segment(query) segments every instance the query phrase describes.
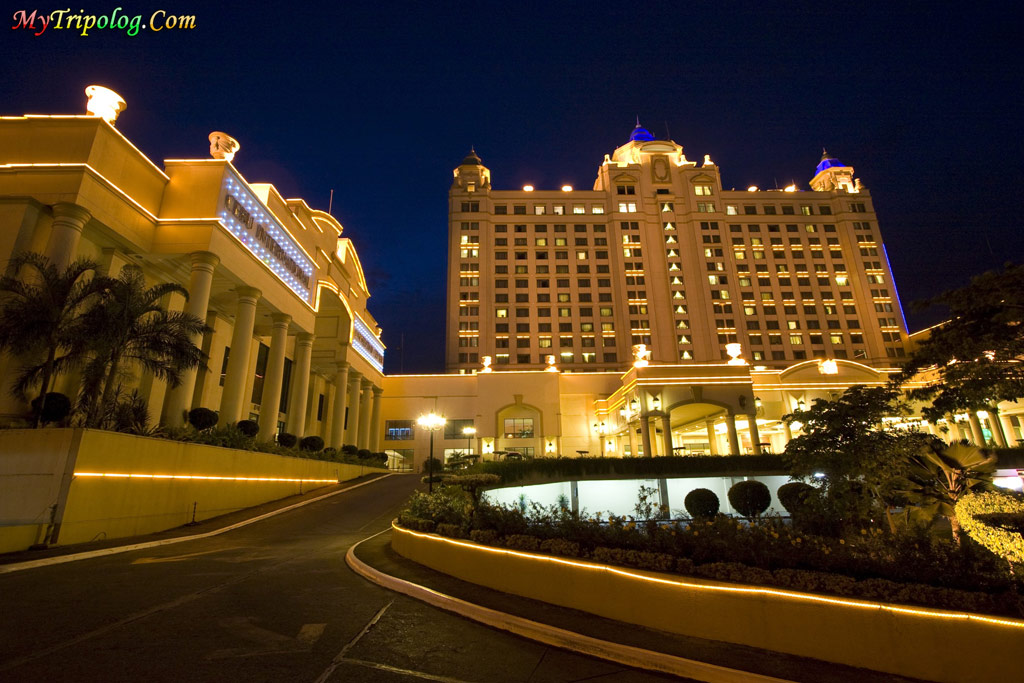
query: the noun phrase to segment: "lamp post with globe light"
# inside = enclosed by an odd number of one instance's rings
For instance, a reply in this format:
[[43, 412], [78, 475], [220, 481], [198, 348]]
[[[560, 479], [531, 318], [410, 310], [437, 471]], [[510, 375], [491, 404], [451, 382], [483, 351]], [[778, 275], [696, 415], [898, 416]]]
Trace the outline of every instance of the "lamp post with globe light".
[[444, 417], [431, 412], [418, 418], [416, 423], [422, 428], [428, 430], [430, 434], [428, 468], [428, 493], [432, 493], [433, 475], [433, 460], [434, 432], [444, 427], [446, 420]]
[[462, 433], [466, 436], [467, 440], [467, 455], [472, 455], [472, 440], [477, 431], [475, 427], [471, 426], [463, 427]]

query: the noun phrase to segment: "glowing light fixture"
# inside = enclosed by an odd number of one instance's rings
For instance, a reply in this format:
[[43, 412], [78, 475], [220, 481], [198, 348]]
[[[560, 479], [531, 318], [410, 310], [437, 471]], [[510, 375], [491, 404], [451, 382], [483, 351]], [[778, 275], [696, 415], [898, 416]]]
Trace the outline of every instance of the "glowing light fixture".
[[484, 355], [481, 360], [482, 366], [479, 372], [484, 373], [488, 373], [493, 372], [493, 368], [491, 367], [492, 361], [492, 357]]
[[85, 89], [85, 93], [88, 97], [87, 108], [88, 113], [102, 118], [113, 126], [120, 112], [126, 110], [126, 101], [114, 91], [100, 85], [90, 85]]
[[569, 192], [573, 191], [573, 187], [570, 185], [566, 184], [561, 187], [561, 191], [565, 192]]
[[558, 372], [558, 369], [556, 365], [556, 355], [546, 355], [546, 363], [547, 365], [545, 369], [546, 372]]
[[662, 404], [660, 396], [655, 395], [652, 400], [652, 406], [656, 411], [660, 411]]
[[838, 374], [838, 369], [837, 362], [833, 359], [822, 359], [818, 361], [818, 370], [821, 375], [834, 375]]
[[523, 191], [527, 192], [531, 192], [535, 189], [533, 185], [528, 184], [523, 186]]
[[445, 426], [447, 420], [443, 417], [432, 412], [421, 416], [417, 420], [417, 424], [422, 428], [428, 430], [430, 434], [428, 464], [428, 493], [432, 493], [433, 475], [433, 455], [434, 433]]
[[634, 361], [633, 365], [637, 368], [648, 367], [651, 353], [647, 348], [646, 344], [639, 344], [633, 346]]
[[784, 189], [785, 192], [796, 192], [797, 188], [795, 184], [787, 185]]
[[758, 186], [754, 185], [752, 185], [747, 188], [748, 193], [749, 192], [755, 192], [759, 190]]
[[747, 361], [741, 358], [742, 349], [741, 344], [734, 342], [725, 345], [726, 353], [731, 357], [727, 364], [736, 366], [741, 365], [747, 365]]

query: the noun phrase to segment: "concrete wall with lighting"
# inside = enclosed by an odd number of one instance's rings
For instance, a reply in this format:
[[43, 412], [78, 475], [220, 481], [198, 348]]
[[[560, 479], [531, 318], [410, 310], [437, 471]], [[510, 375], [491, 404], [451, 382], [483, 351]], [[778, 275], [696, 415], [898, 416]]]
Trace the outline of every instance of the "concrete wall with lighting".
[[[737, 584], [715, 582], [493, 548], [395, 528], [391, 543], [399, 554], [434, 569], [480, 585], [630, 623], [679, 634], [739, 644], [922, 679], [963, 683], [1016, 679], [1019, 672], [1019, 649], [1024, 637], [1024, 621], [868, 602]], [[983, 653], [974, 657], [964, 657], [965, 652]]]
[[60, 524], [56, 542], [61, 545], [144, 534], [176, 527], [191, 521], [195, 505], [195, 517], [198, 521], [361, 476], [372, 468], [264, 453], [237, 450], [96, 430], [72, 429], [0, 430], [0, 488], [6, 492], [0, 499], [0, 552], [20, 551], [43, 540], [52, 521]]

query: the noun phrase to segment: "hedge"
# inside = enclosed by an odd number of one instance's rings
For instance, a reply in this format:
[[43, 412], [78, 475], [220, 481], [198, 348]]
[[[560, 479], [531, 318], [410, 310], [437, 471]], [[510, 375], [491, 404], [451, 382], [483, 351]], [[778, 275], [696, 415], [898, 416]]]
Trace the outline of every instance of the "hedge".
[[[960, 498], [955, 507], [957, 517], [962, 527], [971, 538], [998, 556], [1014, 564], [1024, 564], [1024, 536], [1021, 532], [1021, 525], [1024, 521], [1024, 499], [1021, 495], [1002, 492], [983, 492], [968, 494]], [[1006, 526], [989, 523], [999, 521], [1010, 522]], [[1016, 530], [1007, 527], [1017, 526]]]
[[624, 458], [600, 457], [556, 458], [542, 457], [520, 460], [484, 461], [470, 468], [466, 473], [484, 473], [500, 475], [505, 483], [510, 483], [534, 476], [556, 479], [573, 479], [609, 475], [640, 478], [670, 476], [692, 476], [737, 473], [748, 474], [785, 472], [786, 468], [780, 455], [763, 454], [758, 455], [702, 456], [673, 456]]

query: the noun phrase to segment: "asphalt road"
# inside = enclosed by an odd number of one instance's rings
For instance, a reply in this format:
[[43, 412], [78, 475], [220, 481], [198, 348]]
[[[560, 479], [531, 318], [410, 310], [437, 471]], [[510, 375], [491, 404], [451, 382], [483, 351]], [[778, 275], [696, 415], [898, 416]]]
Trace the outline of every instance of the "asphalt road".
[[343, 681], [664, 681], [668, 678], [557, 650], [467, 621], [372, 585], [350, 571], [343, 559], [352, 544], [386, 529], [397, 510], [416, 485], [418, 477], [399, 474], [213, 538], [0, 575], [0, 681], [259, 681], [316, 683]]

